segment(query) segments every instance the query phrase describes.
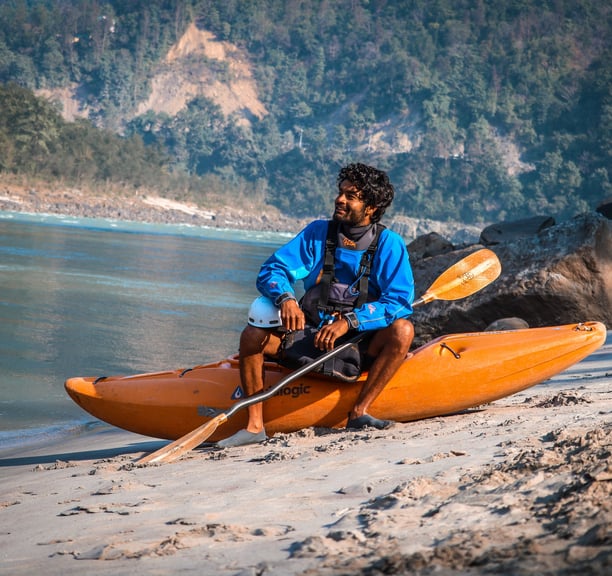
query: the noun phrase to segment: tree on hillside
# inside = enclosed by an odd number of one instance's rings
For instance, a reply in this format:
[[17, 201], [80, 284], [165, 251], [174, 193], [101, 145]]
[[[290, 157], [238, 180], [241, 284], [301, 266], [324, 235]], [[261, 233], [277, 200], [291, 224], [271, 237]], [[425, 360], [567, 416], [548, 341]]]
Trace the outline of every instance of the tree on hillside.
[[[0, 82], [32, 89], [79, 84], [96, 126], [123, 136], [116, 141], [104, 132], [97, 141], [81, 123], [70, 127], [74, 139], [80, 134], [85, 145], [80, 151], [61, 138], [69, 129], [59, 123], [60, 137], [53, 132], [55, 120], [26, 98], [30, 118], [18, 132], [2, 132], [0, 144], [6, 151], [1, 167], [24, 170], [18, 153], [28, 142], [30, 169], [53, 165], [53, 173], [63, 173], [59, 157], [71, 150], [75, 157], [64, 161], [80, 175], [107, 175], [121, 158], [118, 175], [130, 164], [126, 150], [135, 156], [134, 174], [147, 156], [142, 146], [167, 153], [174, 177], [203, 178], [239, 198], [249, 181], [258, 195], [265, 189], [268, 202], [288, 212], [305, 215], [329, 201], [327, 190], [339, 163], [358, 160], [385, 166], [397, 181], [398, 197], [393, 210], [435, 218], [485, 221], [549, 212], [564, 218], [591, 206], [610, 193], [611, 118], [610, 5], [592, 0], [547, 0], [540, 2], [478, 0], [321, 1], [241, 0], [163, 0], [50, 2], [46, 0], [17, 0], [0, 4]], [[174, 117], [148, 112], [136, 119], [135, 111], [151, 89], [151, 78], [169, 50], [192, 22], [241, 50], [243, 62], [250, 66], [268, 115], [263, 119], [224, 117], [218, 103], [198, 96]], [[510, 172], [503, 144], [510, 141], [533, 171]], [[95, 155], [109, 153], [109, 161], [87, 158], [95, 147]], [[198, 66], [218, 65], [204, 58]], [[232, 69], [226, 63], [226, 80]]]

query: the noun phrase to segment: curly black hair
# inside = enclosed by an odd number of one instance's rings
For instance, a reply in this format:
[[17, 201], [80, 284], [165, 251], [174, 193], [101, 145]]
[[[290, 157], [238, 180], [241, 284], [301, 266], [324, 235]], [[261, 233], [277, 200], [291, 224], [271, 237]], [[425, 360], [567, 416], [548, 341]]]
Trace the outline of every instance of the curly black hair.
[[360, 163], [351, 163], [340, 170], [337, 179], [338, 186], [345, 180], [351, 181], [362, 194], [366, 206], [377, 208], [372, 217], [372, 222], [378, 222], [382, 217], [386, 209], [391, 203], [394, 197], [394, 188], [385, 172], [370, 166]]

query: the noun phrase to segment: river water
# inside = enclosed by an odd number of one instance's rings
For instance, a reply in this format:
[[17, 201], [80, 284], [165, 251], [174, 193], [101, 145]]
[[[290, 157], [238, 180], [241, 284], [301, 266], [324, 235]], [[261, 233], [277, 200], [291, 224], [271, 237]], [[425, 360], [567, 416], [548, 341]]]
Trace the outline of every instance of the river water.
[[279, 234], [221, 230], [181, 226], [154, 225], [24, 214], [0, 213], [0, 448], [36, 441], [91, 425], [92, 418], [71, 401], [62, 386], [68, 376], [127, 374], [187, 367], [227, 356], [237, 351], [238, 336], [245, 324], [248, 307], [257, 294], [254, 281], [261, 262], [288, 237]]

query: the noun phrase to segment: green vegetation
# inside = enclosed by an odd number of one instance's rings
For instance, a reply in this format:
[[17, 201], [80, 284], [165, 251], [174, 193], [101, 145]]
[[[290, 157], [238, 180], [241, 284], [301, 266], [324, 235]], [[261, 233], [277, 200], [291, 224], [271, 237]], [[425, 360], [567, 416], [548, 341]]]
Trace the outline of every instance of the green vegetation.
[[[0, 6], [0, 171], [40, 176], [73, 182], [119, 182], [132, 187], [148, 187], [204, 201], [212, 195], [229, 203], [247, 190], [289, 213], [302, 216], [327, 213], [332, 201], [334, 180], [339, 166], [350, 161], [368, 162], [388, 170], [398, 191], [394, 213], [474, 223], [546, 213], [564, 218], [593, 207], [612, 194], [612, 63], [610, 3], [589, 0], [335, 0], [133, 0], [125, 3], [119, 0], [6, 0]], [[248, 52], [261, 98], [270, 114], [244, 127], [208, 99], [199, 96], [175, 116], [150, 113], [135, 117], [136, 105], [148, 96], [153, 69], [192, 21]], [[35, 97], [30, 90], [61, 87], [77, 83], [93, 113], [90, 122], [66, 123], [50, 103]]]

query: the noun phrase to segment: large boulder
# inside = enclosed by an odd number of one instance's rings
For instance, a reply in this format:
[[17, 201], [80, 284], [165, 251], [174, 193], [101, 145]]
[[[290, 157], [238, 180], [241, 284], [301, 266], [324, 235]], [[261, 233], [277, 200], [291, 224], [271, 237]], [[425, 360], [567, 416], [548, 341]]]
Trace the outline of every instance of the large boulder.
[[[415, 347], [443, 334], [484, 330], [490, 325], [501, 318], [520, 318], [533, 327], [597, 320], [612, 328], [612, 222], [597, 212], [589, 212], [557, 225], [544, 228], [536, 234], [489, 246], [497, 255], [502, 265], [502, 273], [497, 280], [476, 294], [458, 301], [436, 301], [415, 310], [413, 317], [416, 335]], [[479, 243], [466, 248], [413, 262], [417, 296], [421, 295], [441, 273], [463, 257], [483, 247]]]
[[608, 197], [608, 198], [601, 202], [596, 209], [597, 212], [601, 214], [608, 219], [612, 219], [612, 197]]
[[432, 232], [420, 236], [407, 245], [411, 263], [423, 259], [453, 251], [454, 247], [452, 243], [436, 232]]
[[545, 229], [555, 225], [555, 221], [553, 217], [547, 216], [536, 216], [534, 217], [506, 222], [499, 222], [488, 226], [481, 231], [479, 242], [485, 246], [489, 246], [505, 242], [511, 242], [522, 238], [531, 237]]

